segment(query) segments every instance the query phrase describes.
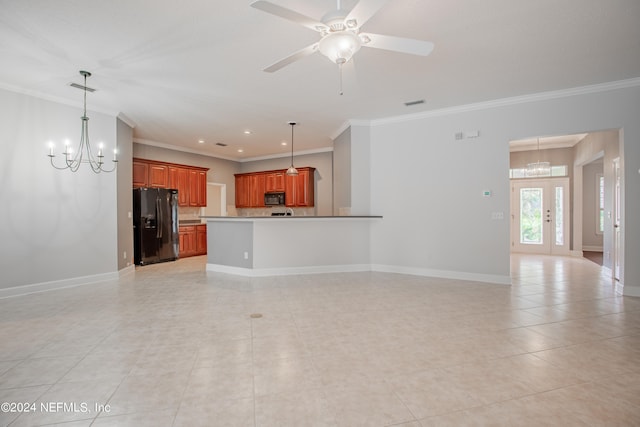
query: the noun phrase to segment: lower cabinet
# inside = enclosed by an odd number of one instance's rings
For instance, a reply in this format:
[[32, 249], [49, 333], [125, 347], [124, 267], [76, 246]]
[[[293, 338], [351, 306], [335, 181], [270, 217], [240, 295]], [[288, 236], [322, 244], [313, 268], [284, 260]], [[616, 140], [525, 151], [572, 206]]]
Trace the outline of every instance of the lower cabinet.
[[207, 252], [207, 237], [206, 224], [199, 225], [179, 226], [179, 257], [181, 258], [200, 255], [205, 255]]

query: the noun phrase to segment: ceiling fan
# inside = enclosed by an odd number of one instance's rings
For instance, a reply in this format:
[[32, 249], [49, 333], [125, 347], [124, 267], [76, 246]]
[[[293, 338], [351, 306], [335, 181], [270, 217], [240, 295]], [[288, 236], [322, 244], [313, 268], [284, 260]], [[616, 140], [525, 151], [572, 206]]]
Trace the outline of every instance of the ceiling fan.
[[298, 60], [318, 51], [332, 61], [340, 66], [348, 61], [362, 46], [393, 51], [422, 56], [426, 56], [430, 54], [434, 46], [432, 42], [377, 34], [360, 32], [362, 27], [388, 0], [359, 0], [351, 11], [342, 10], [340, 0], [337, 0], [337, 9], [324, 15], [320, 21], [313, 19], [294, 11], [264, 0], [258, 0], [251, 3], [252, 7], [299, 24], [319, 33], [322, 37], [319, 41], [296, 52], [262, 70], [268, 72], [274, 72]]

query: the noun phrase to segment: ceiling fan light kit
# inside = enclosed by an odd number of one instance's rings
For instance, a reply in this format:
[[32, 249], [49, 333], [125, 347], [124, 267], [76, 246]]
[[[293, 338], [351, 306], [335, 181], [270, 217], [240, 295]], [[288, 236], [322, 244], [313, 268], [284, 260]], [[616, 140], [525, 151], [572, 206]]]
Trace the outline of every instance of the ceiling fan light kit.
[[[337, 6], [335, 11], [331, 11], [324, 15], [320, 22], [299, 13], [264, 0], [258, 0], [251, 3], [252, 7], [299, 24], [319, 33], [321, 37], [319, 41], [296, 52], [264, 69], [265, 72], [274, 72], [294, 62], [318, 51], [339, 66], [341, 76], [341, 67], [353, 57], [359, 50], [363, 46], [422, 56], [428, 56], [433, 49], [433, 43], [427, 41], [360, 32], [362, 26], [389, 0], [359, 0], [350, 12], [341, 9], [340, 0], [337, 0]], [[342, 96], [342, 87], [340, 87], [340, 92]]]

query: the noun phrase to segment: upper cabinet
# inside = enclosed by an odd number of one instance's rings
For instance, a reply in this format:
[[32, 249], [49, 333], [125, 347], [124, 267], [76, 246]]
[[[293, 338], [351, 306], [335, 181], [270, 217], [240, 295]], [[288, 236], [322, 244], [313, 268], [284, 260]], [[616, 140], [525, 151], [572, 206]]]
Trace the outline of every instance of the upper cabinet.
[[269, 172], [265, 174], [265, 192], [276, 192], [285, 191], [285, 171], [276, 171], [274, 172]]
[[170, 188], [178, 190], [178, 206], [205, 207], [206, 203], [207, 174], [208, 168], [203, 168], [135, 158], [133, 160], [133, 188], [142, 187]]
[[285, 205], [289, 207], [314, 207], [314, 168], [304, 167], [306, 168], [297, 168], [298, 172], [298, 176], [286, 176], [285, 181]]
[[145, 161], [140, 161], [133, 159], [133, 188], [148, 187], [149, 171], [149, 164]]
[[149, 166], [149, 178], [148, 187], [157, 188], [168, 188], [169, 176], [169, 170], [167, 165], [150, 163]]
[[264, 207], [264, 196], [265, 192], [285, 192], [285, 198], [286, 206], [291, 207], [314, 207], [315, 168], [309, 167], [297, 168], [299, 172], [299, 176], [287, 176], [284, 170], [269, 171], [239, 174], [235, 174], [236, 198], [236, 208], [255, 208]]

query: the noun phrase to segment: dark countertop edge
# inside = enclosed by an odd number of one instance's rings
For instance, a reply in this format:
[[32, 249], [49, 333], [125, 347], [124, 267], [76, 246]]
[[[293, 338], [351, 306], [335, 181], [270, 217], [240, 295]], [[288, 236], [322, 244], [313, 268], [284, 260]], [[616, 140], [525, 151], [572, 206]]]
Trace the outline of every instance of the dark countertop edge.
[[234, 220], [263, 219], [380, 219], [384, 217], [380, 216], [373, 215], [369, 216], [360, 215], [344, 216], [306, 216], [301, 215], [297, 216], [201, 216], [202, 219], [213, 219], [228, 220], [226, 219]]

